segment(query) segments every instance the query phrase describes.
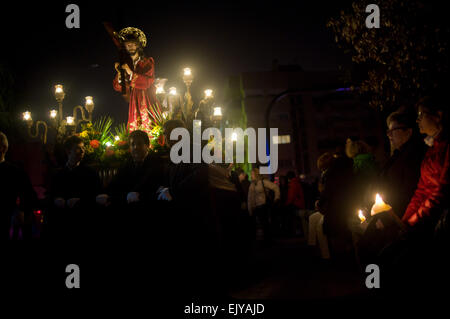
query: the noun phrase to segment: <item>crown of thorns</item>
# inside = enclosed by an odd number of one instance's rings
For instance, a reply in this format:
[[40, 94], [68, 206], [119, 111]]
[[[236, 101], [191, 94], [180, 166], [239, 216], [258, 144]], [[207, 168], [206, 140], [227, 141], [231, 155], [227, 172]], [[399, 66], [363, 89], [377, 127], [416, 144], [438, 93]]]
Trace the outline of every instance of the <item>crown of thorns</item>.
[[138, 41], [141, 45], [142, 47], [146, 47], [147, 41], [145, 34], [139, 29], [134, 27], [127, 27], [119, 31], [119, 38], [120, 38], [122, 42], [129, 41]]

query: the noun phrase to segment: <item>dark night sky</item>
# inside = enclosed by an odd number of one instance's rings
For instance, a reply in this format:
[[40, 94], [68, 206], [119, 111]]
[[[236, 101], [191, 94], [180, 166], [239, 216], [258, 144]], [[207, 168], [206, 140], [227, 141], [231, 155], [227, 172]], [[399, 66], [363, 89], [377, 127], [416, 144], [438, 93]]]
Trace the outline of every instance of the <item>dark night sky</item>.
[[[51, 91], [54, 84], [64, 84], [66, 93], [65, 106], [66, 114], [74, 106], [82, 103], [86, 95], [93, 95], [97, 106], [93, 116], [111, 114], [119, 123], [127, 120], [127, 105], [112, 89], [111, 82], [114, 75], [113, 64], [117, 59], [117, 53], [102, 24], [104, 20], [111, 21], [116, 29], [128, 26], [138, 27], [146, 33], [148, 40], [146, 53], [156, 60], [156, 77], [168, 77], [168, 85], [183, 88], [181, 78], [182, 68], [188, 65], [192, 68], [195, 76], [193, 87], [194, 98], [208, 87], [216, 89], [220, 100], [227, 77], [248, 71], [270, 70], [274, 59], [278, 59], [280, 64], [298, 64], [307, 70], [334, 69], [345, 60], [341, 52], [334, 44], [332, 32], [325, 27], [326, 21], [348, 6], [345, 2], [337, 1], [326, 4], [320, 1], [297, 1], [295, 5], [289, 2], [223, 2], [196, 3], [191, 1], [180, 2], [168, 1], [158, 6], [155, 1], [146, 1], [145, 8], [137, 2], [125, 1], [121, 4], [112, 2], [68, 2], [22, 4], [17, 2], [2, 12], [0, 25], [3, 31], [2, 62], [9, 66], [16, 78], [15, 88], [18, 94], [17, 107], [20, 112], [29, 106], [35, 112], [35, 118], [46, 117], [46, 110], [56, 105]], [[81, 12], [81, 29], [66, 29], [65, 22], [67, 15], [65, 8], [70, 3], [79, 4]]]

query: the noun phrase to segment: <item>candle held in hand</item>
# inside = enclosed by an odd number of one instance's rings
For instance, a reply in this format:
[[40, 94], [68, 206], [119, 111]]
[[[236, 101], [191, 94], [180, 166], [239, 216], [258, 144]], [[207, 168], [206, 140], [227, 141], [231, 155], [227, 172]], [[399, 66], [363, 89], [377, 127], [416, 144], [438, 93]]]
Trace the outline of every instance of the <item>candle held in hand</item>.
[[362, 211], [363, 210], [359, 210], [358, 212], [358, 216], [362, 224], [366, 219]]
[[376, 199], [375, 203], [372, 207], [371, 212], [371, 216], [375, 215], [382, 212], [391, 210], [392, 208], [391, 206], [385, 203], [379, 194], [376, 194]]

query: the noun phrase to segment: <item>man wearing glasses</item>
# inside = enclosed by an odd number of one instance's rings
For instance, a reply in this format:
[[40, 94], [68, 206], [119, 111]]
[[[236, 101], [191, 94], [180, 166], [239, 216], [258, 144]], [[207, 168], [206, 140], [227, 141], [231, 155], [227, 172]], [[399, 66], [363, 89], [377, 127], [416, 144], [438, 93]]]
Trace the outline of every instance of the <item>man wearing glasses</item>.
[[384, 166], [380, 175], [380, 192], [383, 198], [392, 206], [395, 213], [401, 218], [416, 188], [420, 174], [420, 166], [425, 153], [426, 147], [416, 131], [415, 113], [406, 111], [398, 111], [390, 114], [387, 119], [387, 129], [386, 134], [390, 143], [391, 155]]

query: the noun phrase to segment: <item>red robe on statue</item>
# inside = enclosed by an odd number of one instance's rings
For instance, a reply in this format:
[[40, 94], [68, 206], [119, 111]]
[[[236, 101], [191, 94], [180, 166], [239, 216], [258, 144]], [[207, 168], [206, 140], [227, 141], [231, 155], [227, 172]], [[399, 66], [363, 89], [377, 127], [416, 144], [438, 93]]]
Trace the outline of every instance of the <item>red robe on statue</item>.
[[[152, 117], [149, 113], [153, 114], [155, 112], [151, 108], [152, 105], [157, 105], [157, 109], [159, 109], [159, 103], [156, 97], [156, 89], [154, 85], [154, 59], [151, 57], [140, 57], [134, 67], [130, 84], [128, 121], [127, 126], [130, 132], [137, 130], [142, 130], [148, 133], [149, 135], [153, 125], [153, 121]], [[118, 81], [119, 74], [117, 74], [113, 81], [113, 86], [115, 91], [121, 92], [122, 88], [122, 84]]]

